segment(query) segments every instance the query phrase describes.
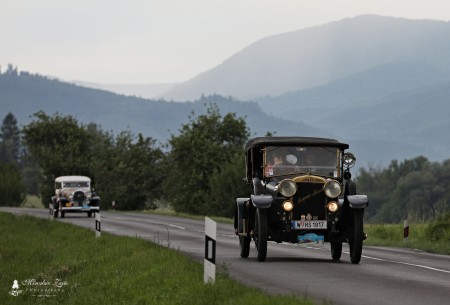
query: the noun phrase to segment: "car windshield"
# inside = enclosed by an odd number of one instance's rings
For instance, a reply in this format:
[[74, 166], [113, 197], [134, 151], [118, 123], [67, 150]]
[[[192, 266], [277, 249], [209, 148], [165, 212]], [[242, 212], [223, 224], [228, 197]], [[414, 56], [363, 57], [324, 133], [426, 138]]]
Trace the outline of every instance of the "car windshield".
[[266, 160], [265, 177], [272, 177], [284, 175], [292, 175], [304, 173], [320, 175], [320, 176], [337, 177], [339, 165], [339, 149], [334, 147], [327, 147], [323, 146], [317, 147], [285, 146], [281, 147], [269, 146], [266, 149]]
[[75, 182], [64, 182], [63, 185], [64, 188], [88, 188], [89, 186], [89, 182], [79, 182], [73, 181]]

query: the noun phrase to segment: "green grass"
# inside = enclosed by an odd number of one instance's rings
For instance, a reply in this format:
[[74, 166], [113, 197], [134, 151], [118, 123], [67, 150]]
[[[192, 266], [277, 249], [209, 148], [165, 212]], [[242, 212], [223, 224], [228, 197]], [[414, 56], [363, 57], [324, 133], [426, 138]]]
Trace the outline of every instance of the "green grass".
[[364, 231], [369, 235], [364, 245], [383, 246], [402, 247], [419, 249], [430, 252], [450, 255], [450, 214], [442, 216], [433, 222], [425, 223], [411, 223], [409, 226], [409, 236], [405, 241], [403, 237], [403, 224], [364, 224]]
[[[1, 304], [121, 304], [184, 304], [312, 304], [311, 302], [294, 296], [268, 295], [257, 289], [247, 287], [227, 277], [226, 268], [222, 267], [216, 277], [216, 283], [205, 285], [203, 281], [203, 265], [193, 261], [181, 253], [141, 239], [115, 236], [103, 232], [101, 238], [96, 238], [93, 231], [58, 222], [24, 216], [20, 217], [5, 213], [0, 213], [0, 229], [2, 236], [0, 240], [0, 296]], [[39, 297], [31, 295], [36, 291], [28, 291], [32, 286], [23, 284], [23, 281], [34, 279], [38, 282], [46, 281], [51, 284], [58, 278], [68, 284], [60, 290], [42, 292], [56, 295], [51, 297]], [[14, 280], [18, 280], [22, 294], [15, 296], [9, 295]], [[50, 287], [42, 285], [45, 290]]]
[[38, 196], [34, 195], [27, 195], [24, 201], [21, 206], [21, 207], [28, 208], [45, 208], [41, 201], [41, 200]]

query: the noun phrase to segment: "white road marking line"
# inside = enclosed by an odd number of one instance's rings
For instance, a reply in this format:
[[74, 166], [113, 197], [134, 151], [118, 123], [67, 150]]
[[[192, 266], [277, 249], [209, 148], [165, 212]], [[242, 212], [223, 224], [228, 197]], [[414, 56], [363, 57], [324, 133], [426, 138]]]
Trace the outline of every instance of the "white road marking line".
[[[409, 263], [397, 261], [389, 260], [362, 255], [361, 257], [374, 260], [392, 263], [399, 264], [416, 267], [445, 273], [449, 273], [450, 275], [450, 270], [448, 270], [440, 269], [423, 265]], [[302, 246], [302, 248], [306, 248], [316, 250], [327, 250], [329, 249], [307, 246]], [[298, 246], [300, 245], [294, 244], [283, 243], [283, 245], [294, 246]], [[341, 253], [350, 254], [349, 252], [343, 251]]]
[[153, 224], [164, 226], [166, 226], [182, 230], [186, 230], [186, 228], [184, 227], [171, 224], [155, 222], [150, 221], [146, 220], [140, 220], [132, 219], [132, 220], [124, 218], [125, 217], [114, 217], [108, 216], [104, 218], [108, 218], [118, 220], [128, 220], [133, 222], [137, 222]]
[[[427, 266], [423, 265], [409, 263], [396, 261], [391, 260], [387, 260], [373, 257], [362, 255], [363, 258], [365, 258], [380, 261], [392, 263], [405, 265], [412, 266], [416, 267], [430, 270], [435, 271], [446, 273], [449, 273], [450, 275], [450, 271]], [[344, 252], [348, 254], [350, 253]]]

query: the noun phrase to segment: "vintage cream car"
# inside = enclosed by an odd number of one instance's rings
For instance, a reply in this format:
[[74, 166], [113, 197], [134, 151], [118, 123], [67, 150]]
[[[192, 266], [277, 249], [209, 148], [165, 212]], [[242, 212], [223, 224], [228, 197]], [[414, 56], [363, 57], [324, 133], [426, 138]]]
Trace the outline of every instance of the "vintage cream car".
[[87, 217], [91, 217], [93, 212], [99, 212], [100, 208], [100, 199], [91, 188], [91, 178], [84, 176], [62, 176], [55, 179], [55, 196], [51, 197], [51, 202], [49, 206], [51, 214], [56, 218], [60, 214], [61, 218], [65, 217], [65, 214], [75, 212], [87, 213]]

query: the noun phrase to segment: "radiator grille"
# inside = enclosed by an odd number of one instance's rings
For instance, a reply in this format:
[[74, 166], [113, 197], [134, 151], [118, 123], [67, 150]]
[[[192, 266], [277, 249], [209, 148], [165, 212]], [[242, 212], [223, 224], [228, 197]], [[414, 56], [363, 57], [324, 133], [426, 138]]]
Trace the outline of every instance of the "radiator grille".
[[312, 216], [313, 220], [325, 220], [326, 218], [325, 208], [326, 202], [326, 196], [323, 191], [323, 183], [305, 183], [297, 183], [298, 190], [294, 198], [294, 203], [295, 207], [293, 211], [293, 220], [300, 220], [303, 214], [306, 218], [309, 213]]

